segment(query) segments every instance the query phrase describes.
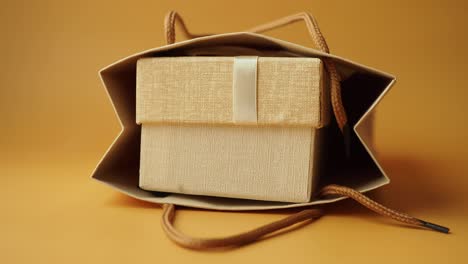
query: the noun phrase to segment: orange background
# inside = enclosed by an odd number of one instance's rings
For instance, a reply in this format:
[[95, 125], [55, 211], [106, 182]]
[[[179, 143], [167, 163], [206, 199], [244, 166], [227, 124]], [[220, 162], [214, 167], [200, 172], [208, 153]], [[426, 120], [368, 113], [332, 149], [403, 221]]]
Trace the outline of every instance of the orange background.
[[[468, 259], [467, 153], [466, 137], [468, 130], [466, 111], [468, 58], [467, 1], [251, 1], [132, 1], [2, 1], [0, 12], [0, 75], [0, 113], [1, 117], [0, 158], [0, 262], [5, 263], [42, 262], [69, 262], [156, 263], [162, 261], [175, 262], [236, 263], [249, 261], [277, 263], [381, 262], [467, 263]], [[160, 227], [161, 208], [129, 198], [90, 179], [89, 175], [120, 129], [110, 103], [97, 75], [99, 69], [127, 55], [164, 44], [162, 19], [169, 9], [179, 10], [193, 32], [224, 32], [237, 31], [299, 11], [309, 11], [316, 16], [333, 53], [396, 75], [399, 82], [380, 105], [376, 129], [378, 145], [392, 183], [372, 193], [372, 197], [390, 206], [427, 220], [450, 226], [454, 233], [447, 235], [403, 226], [374, 214], [348, 200], [325, 207], [327, 216], [303, 228], [235, 250], [210, 252], [196, 252], [177, 247], [165, 237]], [[279, 218], [294, 211], [241, 213], [226, 213], [184, 209], [179, 214], [177, 225], [188, 234], [203, 236], [225, 235], [248, 229]], [[271, 33], [277, 37], [310, 46], [304, 25], [297, 24]]]

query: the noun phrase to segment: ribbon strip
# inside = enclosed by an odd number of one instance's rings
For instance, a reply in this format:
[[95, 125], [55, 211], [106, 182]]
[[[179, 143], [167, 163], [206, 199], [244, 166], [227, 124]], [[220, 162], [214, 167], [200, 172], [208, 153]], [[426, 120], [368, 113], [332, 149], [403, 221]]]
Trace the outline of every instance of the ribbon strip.
[[234, 58], [233, 71], [233, 123], [257, 123], [257, 66], [258, 56], [239, 56]]

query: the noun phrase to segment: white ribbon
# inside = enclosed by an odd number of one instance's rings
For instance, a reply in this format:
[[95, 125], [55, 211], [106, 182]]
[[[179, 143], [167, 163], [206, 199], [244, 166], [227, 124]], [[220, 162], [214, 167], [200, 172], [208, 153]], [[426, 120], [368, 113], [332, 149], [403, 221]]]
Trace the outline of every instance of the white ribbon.
[[257, 123], [257, 66], [258, 56], [239, 56], [234, 58], [233, 71], [233, 123]]

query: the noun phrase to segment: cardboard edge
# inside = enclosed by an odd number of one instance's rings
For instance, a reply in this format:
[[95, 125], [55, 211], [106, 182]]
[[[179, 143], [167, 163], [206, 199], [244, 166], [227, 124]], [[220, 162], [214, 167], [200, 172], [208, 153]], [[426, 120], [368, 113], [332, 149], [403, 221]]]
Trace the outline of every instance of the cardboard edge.
[[370, 145], [371, 143], [371, 139], [368, 139], [364, 133], [360, 132], [361, 127], [365, 126], [365, 122], [375, 113], [376, 108], [383, 99], [388, 93], [396, 82], [396, 78], [394, 76], [386, 87], [369, 108], [355, 125], [353, 129], [362, 144], [382, 174], [384, 179], [380, 185], [377, 185], [371, 188], [368, 188], [362, 192], [364, 192], [376, 189], [382, 186], [390, 183], [390, 179], [387, 174], [385, 170], [379, 161], [378, 155], [374, 148]]
[[100, 166], [104, 160], [108, 155], [110, 150], [116, 145], [119, 140], [119, 139], [124, 133], [125, 128], [123, 123], [117, 111], [117, 109], [106, 85], [104, 79], [103, 74], [103, 70], [100, 70], [98, 73], [101, 83], [105, 90], [107, 97], [110, 102], [114, 112], [114, 114], [118, 121], [120, 126], [120, 130], [119, 132], [110, 145], [106, 150], [93, 170], [90, 177], [94, 179], [96, 178], [96, 174]]
[[122, 119], [121, 119], [116, 106], [113, 99], [112, 98], [109, 91], [104, 79], [104, 71], [103, 69], [98, 72], [98, 74], [99, 78], [102, 85], [105, 89], [106, 94], [108, 98], [111, 103], [114, 113], [114, 114], [117, 118], [122, 131], [125, 129], [124, 123], [123, 123]]

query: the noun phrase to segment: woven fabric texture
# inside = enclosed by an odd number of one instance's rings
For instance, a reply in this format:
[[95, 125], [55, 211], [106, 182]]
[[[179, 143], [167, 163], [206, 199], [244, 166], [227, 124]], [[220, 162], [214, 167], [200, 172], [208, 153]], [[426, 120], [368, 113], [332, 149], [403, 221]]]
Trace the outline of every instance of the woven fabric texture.
[[290, 202], [308, 202], [313, 184], [313, 168], [317, 160], [314, 149], [317, 140], [316, 129], [307, 127], [267, 127], [233, 126], [174, 125], [142, 124], [140, 176], [140, 187], [146, 190], [251, 199]]
[[[233, 124], [232, 98], [233, 80], [233, 57], [166, 57], [162, 58], [150, 58], [140, 59], [137, 64], [137, 123], [180, 123]], [[323, 66], [319, 58], [297, 58], [259, 57], [257, 73], [257, 125], [283, 125], [320, 127], [325, 125], [327, 111], [322, 97], [326, 96], [323, 86]]]

